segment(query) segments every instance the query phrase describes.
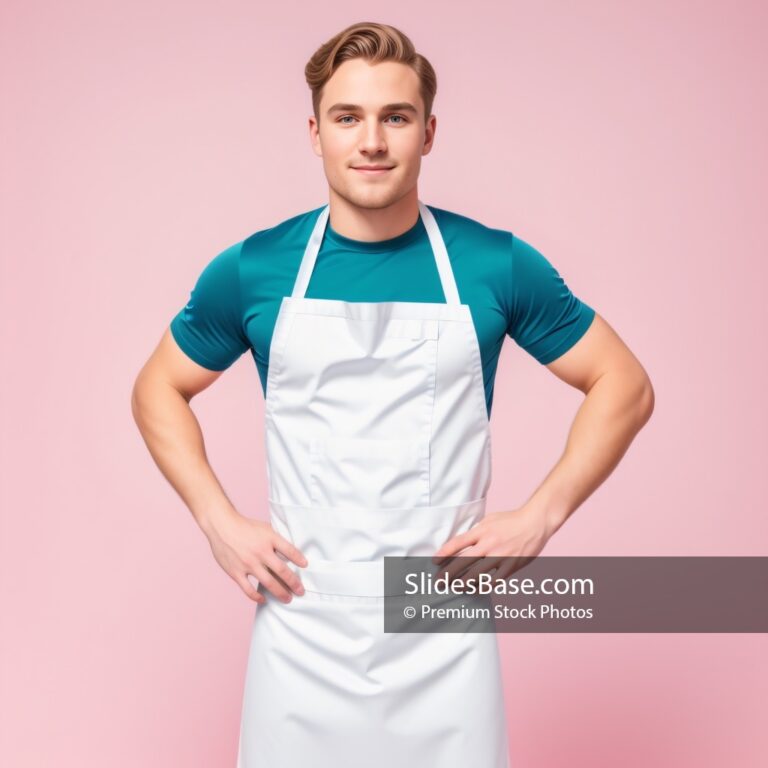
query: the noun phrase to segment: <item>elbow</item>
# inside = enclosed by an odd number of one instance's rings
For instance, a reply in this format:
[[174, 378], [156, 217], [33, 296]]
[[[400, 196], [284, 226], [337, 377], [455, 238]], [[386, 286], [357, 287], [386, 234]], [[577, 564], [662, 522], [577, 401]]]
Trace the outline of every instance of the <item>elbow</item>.
[[135, 379], [131, 392], [130, 403], [131, 413], [135, 423], [140, 429], [142, 425], [142, 417], [145, 385], [144, 368]]
[[135, 423], [139, 426], [140, 420], [140, 403], [139, 380], [137, 379], [132, 388], [130, 402], [131, 413]]
[[650, 379], [644, 372], [643, 377], [640, 384], [639, 393], [636, 400], [636, 405], [640, 429], [648, 422], [655, 408], [655, 391]]

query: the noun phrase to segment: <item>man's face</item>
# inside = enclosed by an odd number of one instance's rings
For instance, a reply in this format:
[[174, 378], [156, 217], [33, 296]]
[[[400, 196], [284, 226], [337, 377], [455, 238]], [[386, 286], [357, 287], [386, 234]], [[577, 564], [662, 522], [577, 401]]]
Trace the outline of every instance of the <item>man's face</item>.
[[[436, 120], [433, 114], [425, 125], [424, 106], [419, 90], [419, 77], [410, 66], [397, 62], [385, 61], [373, 65], [362, 58], [344, 61], [325, 85], [319, 108], [319, 126], [313, 115], [309, 118], [311, 139], [315, 153], [323, 158], [325, 174], [333, 191], [352, 204], [364, 208], [384, 208], [398, 201], [415, 187], [420, 169], [422, 155], [428, 154], [433, 142]], [[387, 170], [365, 170], [364, 166], [382, 166]]]

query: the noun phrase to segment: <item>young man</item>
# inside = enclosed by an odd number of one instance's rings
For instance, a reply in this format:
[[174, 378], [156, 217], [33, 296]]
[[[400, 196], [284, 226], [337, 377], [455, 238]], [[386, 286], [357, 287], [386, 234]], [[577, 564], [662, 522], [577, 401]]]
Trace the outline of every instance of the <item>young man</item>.
[[[501, 768], [508, 765], [504, 709], [494, 633], [383, 633], [382, 558], [391, 555], [531, 558], [610, 473], [653, 411], [653, 388], [640, 363], [601, 317], [573, 295], [547, 259], [508, 231], [492, 229], [459, 214], [423, 204], [416, 193], [421, 157], [432, 149], [437, 121], [431, 111], [436, 85], [435, 73], [405, 35], [388, 25], [354, 24], [321, 47], [304, 70], [314, 98], [309, 137], [329, 181], [329, 203], [257, 232], [213, 258], [136, 380], [132, 404], [135, 419], [158, 467], [181, 496], [209, 540], [215, 558], [257, 607], [242, 710], [239, 767], [419, 766]], [[560, 460], [522, 508], [486, 514], [485, 501], [490, 481], [490, 415], [497, 358], [507, 334], [559, 378], [586, 393]], [[188, 402], [250, 348], [264, 388], [270, 522], [248, 519], [233, 508], [206, 459], [201, 431]]]

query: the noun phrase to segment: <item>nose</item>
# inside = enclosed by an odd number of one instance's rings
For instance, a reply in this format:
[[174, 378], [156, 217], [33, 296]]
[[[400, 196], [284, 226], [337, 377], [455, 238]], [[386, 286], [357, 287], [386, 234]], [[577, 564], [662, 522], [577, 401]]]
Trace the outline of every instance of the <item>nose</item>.
[[373, 155], [385, 152], [387, 148], [383, 127], [378, 119], [374, 117], [375, 118], [365, 121], [360, 136], [359, 150], [362, 154]]

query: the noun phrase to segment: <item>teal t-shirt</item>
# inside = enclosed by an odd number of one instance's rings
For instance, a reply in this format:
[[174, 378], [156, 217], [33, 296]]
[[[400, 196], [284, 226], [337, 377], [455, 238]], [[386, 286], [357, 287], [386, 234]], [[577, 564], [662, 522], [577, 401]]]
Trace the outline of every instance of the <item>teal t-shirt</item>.
[[[548, 364], [563, 354], [579, 340], [591, 324], [595, 311], [572, 293], [553, 265], [537, 250], [507, 230], [489, 228], [476, 220], [430, 205], [446, 245], [462, 303], [469, 304], [481, 352], [487, 411], [490, 419], [496, 368], [504, 339], [507, 335], [542, 364]], [[225, 370], [250, 348], [265, 394], [270, 344], [281, 299], [291, 294], [301, 260], [321, 206], [259, 231], [217, 254], [201, 272], [186, 304], [172, 319], [169, 327], [178, 345], [195, 363], [212, 370]], [[372, 242], [353, 240], [334, 231], [329, 219], [306, 294], [307, 298], [318, 298], [360, 302], [408, 301], [445, 302], [428, 234], [420, 217], [414, 226], [394, 238]]]

